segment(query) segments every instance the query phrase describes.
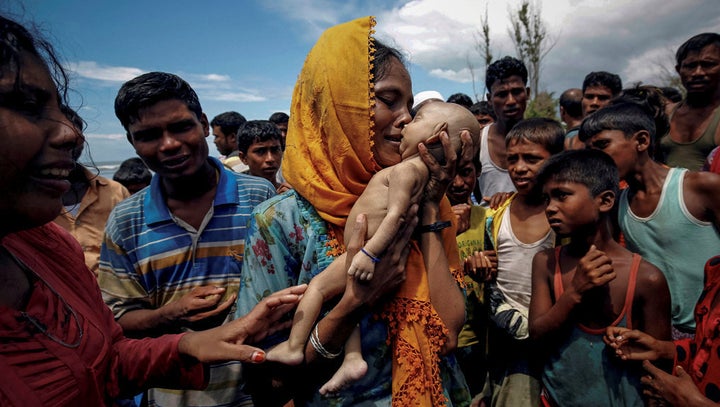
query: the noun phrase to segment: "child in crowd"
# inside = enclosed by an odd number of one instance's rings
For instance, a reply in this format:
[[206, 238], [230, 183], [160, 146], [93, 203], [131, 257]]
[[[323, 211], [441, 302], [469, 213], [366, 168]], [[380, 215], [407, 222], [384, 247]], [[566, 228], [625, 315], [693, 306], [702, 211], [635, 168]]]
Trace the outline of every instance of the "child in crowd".
[[559, 237], [570, 238], [567, 245], [544, 250], [535, 255], [532, 266], [532, 294], [530, 308], [530, 338], [541, 343], [547, 355], [542, 377], [544, 402], [551, 406], [643, 406], [639, 366], [623, 366], [608, 356], [602, 341], [607, 326], [635, 327], [646, 330], [661, 338], [670, 339], [670, 301], [668, 287], [662, 274], [656, 267], [624, 248], [612, 238], [611, 220], [619, 183], [616, 166], [610, 157], [601, 152], [590, 150], [571, 150], [550, 158], [538, 174], [537, 185], [542, 191], [546, 207], [545, 212], [550, 225]]
[[[497, 278], [489, 284], [487, 293], [492, 323], [489, 327], [488, 344], [489, 373], [481, 398], [493, 406], [530, 406], [535, 407], [539, 404], [540, 384], [539, 380], [540, 366], [529, 346], [527, 318], [531, 292], [531, 261], [535, 253], [555, 246], [555, 235], [545, 218], [542, 198], [535, 187], [535, 176], [545, 160], [563, 150], [564, 130], [558, 122], [550, 119], [536, 118], [522, 121], [514, 126], [506, 138], [508, 172], [517, 192], [502, 203], [496, 211], [489, 212], [487, 220], [487, 235], [497, 255]], [[488, 265], [488, 260], [484, 253], [475, 253], [473, 261], [475, 265]]]
[[[411, 122], [403, 128], [400, 149], [403, 162], [380, 171], [372, 177], [365, 190], [355, 203], [349, 215], [350, 220], [361, 214], [367, 214], [369, 240], [357, 255], [353, 257], [349, 272], [356, 279], [371, 280], [375, 264], [386, 248], [395, 230], [401, 226], [403, 216], [411, 205], [420, 202], [429, 174], [428, 169], [418, 154], [418, 144], [423, 142], [438, 161], [443, 161], [442, 148], [438, 138], [440, 132], [447, 132], [454, 148], [459, 154], [462, 146], [461, 133], [468, 133], [475, 152], [478, 144], [480, 129], [475, 117], [463, 106], [437, 101], [423, 106]], [[324, 302], [341, 293], [345, 286], [346, 274], [322, 272], [312, 280], [295, 315], [289, 339], [269, 351], [267, 356], [268, 360], [294, 365], [302, 362], [307, 339]], [[367, 367], [361, 355], [359, 330], [355, 329], [346, 346], [344, 361], [336, 374], [320, 390], [321, 394], [332, 393], [364, 375]], [[450, 226], [452, 222], [446, 221], [420, 228], [420, 232], [436, 232]], [[345, 233], [347, 239], [352, 227], [348, 226]]]
[[238, 152], [238, 156], [243, 163], [249, 167], [246, 173], [267, 179], [275, 186], [277, 193], [281, 193], [291, 188], [288, 184], [279, 181], [277, 176], [281, 165], [283, 155], [284, 141], [282, 133], [274, 123], [266, 120], [251, 120], [242, 125], [239, 129], [237, 134]]
[[703, 289], [703, 266], [708, 259], [720, 252], [720, 180], [720, 175], [704, 172], [695, 172], [680, 168], [669, 168], [652, 160], [650, 152], [656, 133], [653, 108], [635, 101], [622, 99], [596, 112], [582, 123], [579, 136], [588, 146], [604, 151], [614, 159], [619, 171], [619, 177], [628, 183], [628, 188], [622, 191], [618, 200], [618, 223], [629, 250], [638, 253], [664, 273], [671, 293], [673, 335], [674, 339], [694, 334], [695, 328], [693, 309]]

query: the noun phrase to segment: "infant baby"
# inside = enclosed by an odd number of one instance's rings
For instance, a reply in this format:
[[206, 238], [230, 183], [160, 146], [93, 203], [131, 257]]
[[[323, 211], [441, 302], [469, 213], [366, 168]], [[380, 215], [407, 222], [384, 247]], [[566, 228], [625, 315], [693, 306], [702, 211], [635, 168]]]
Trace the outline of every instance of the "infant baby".
[[[459, 156], [462, 148], [461, 132], [469, 131], [475, 152], [479, 146], [480, 127], [474, 115], [467, 109], [459, 105], [438, 101], [425, 104], [417, 113], [413, 120], [403, 128], [400, 149], [402, 161], [375, 174], [351, 210], [348, 219], [355, 219], [360, 213], [367, 216], [367, 232], [370, 237], [362, 249], [353, 258], [347, 273], [359, 279], [368, 280], [372, 278], [375, 266], [404, 222], [404, 217], [413, 203], [420, 203], [430, 172], [418, 153], [418, 143], [425, 143], [430, 153], [440, 162], [444, 161], [443, 148], [438, 137], [441, 132], [446, 131], [452, 146]], [[345, 261], [337, 261], [312, 279], [296, 311], [289, 339], [268, 351], [267, 360], [296, 365], [302, 362], [308, 337], [315, 348], [326, 358], [340, 356], [328, 352], [323, 348], [313, 327], [324, 302], [342, 293], [346, 284]], [[323, 394], [335, 392], [362, 376], [367, 372], [367, 365], [362, 357], [359, 331], [357, 327], [346, 343], [343, 363], [336, 373], [319, 391]], [[345, 242], [349, 241], [354, 222], [348, 222], [345, 231]]]

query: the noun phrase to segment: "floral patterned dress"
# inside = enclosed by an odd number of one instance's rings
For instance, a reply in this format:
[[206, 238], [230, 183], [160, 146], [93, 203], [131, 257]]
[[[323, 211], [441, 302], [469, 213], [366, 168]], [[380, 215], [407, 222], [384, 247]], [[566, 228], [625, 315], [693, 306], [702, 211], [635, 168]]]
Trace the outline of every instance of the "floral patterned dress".
[[[326, 223], [306, 200], [292, 190], [267, 200], [255, 209], [248, 225], [240, 293], [238, 300], [238, 315], [245, 315], [263, 298], [274, 292], [292, 285], [307, 283], [344, 251], [329, 231]], [[392, 353], [387, 343], [387, 324], [371, 312], [361, 321], [362, 353], [368, 364], [368, 372], [364, 377], [331, 397], [321, 396], [316, 390], [307, 405], [314, 406], [389, 406], [391, 397]], [[470, 396], [464, 379], [454, 357], [441, 358], [441, 374], [448, 406], [461, 406], [469, 404]], [[262, 345], [267, 347], [287, 339], [288, 331], [265, 340]], [[313, 383], [317, 390], [324, 381]]]

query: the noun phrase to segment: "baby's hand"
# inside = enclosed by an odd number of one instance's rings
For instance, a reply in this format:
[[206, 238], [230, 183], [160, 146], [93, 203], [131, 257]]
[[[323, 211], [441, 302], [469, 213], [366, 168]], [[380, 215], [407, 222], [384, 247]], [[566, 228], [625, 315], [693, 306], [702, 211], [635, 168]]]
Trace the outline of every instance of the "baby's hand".
[[361, 249], [353, 258], [350, 266], [348, 270], [348, 274], [359, 280], [371, 280], [373, 276], [375, 264], [379, 259], [364, 249]]

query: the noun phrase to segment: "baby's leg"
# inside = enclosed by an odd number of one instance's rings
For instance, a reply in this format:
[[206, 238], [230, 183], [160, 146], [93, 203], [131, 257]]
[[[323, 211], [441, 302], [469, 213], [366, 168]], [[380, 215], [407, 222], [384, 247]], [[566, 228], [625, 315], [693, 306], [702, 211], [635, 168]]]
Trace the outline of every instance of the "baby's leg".
[[311, 280], [294, 314], [293, 323], [288, 340], [279, 344], [268, 351], [266, 360], [292, 365], [299, 365], [304, 359], [305, 348], [307, 340], [316, 320], [320, 314], [323, 303], [328, 300], [343, 292], [346, 280], [344, 269], [344, 255], [341, 262], [343, 267], [336, 267], [332, 265]]
[[342, 389], [351, 383], [361, 378], [366, 374], [368, 366], [362, 357], [361, 348], [361, 337], [359, 327], [356, 327], [351, 335], [348, 339], [345, 346], [345, 353], [343, 363], [329, 381], [322, 386], [319, 391], [321, 395], [325, 395], [329, 393], [334, 393]]

